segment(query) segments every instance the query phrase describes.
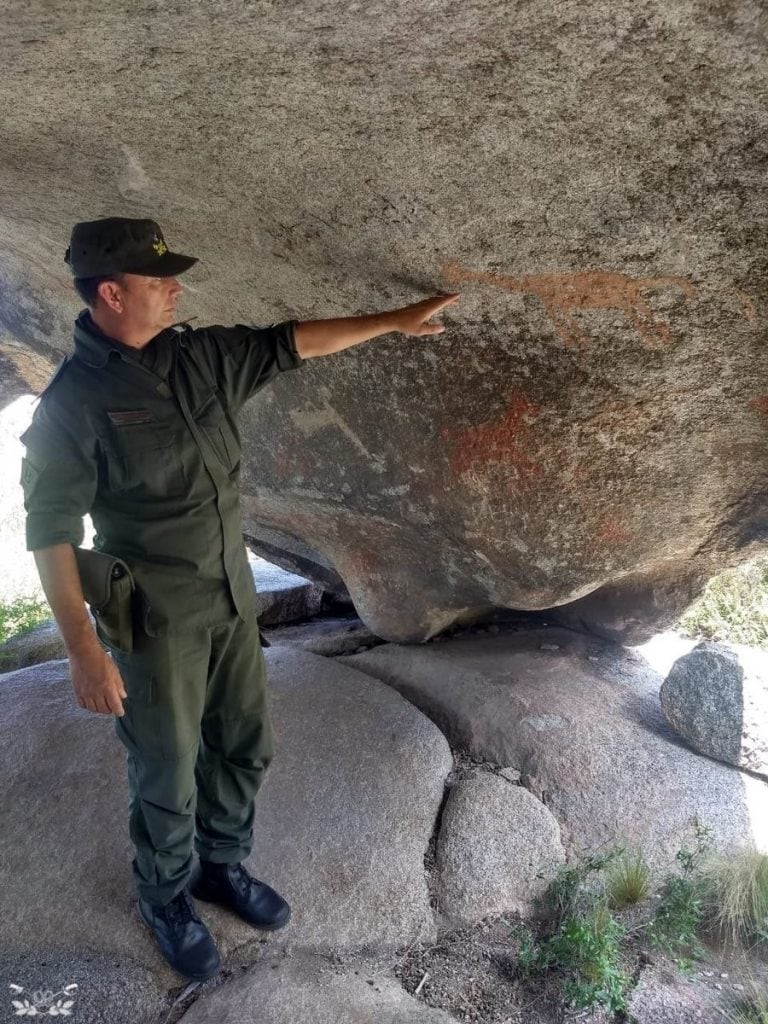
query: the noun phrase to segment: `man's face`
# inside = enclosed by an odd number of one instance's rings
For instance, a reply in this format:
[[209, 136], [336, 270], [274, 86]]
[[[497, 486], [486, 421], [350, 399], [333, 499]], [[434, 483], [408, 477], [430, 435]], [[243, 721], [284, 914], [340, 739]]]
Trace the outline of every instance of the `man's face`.
[[176, 303], [183, 288], [176, 277], [154, 277], [125, 273], [121, 277], [118, 285], [124, 322], [134, 330], [151, 331], [155, 334], [160, 332], [176, 322]]

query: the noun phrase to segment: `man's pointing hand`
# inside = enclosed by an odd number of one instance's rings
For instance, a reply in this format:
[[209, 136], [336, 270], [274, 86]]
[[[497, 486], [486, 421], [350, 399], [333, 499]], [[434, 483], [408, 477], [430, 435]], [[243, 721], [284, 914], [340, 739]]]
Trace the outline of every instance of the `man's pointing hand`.
[[412, 304], [392, 312], [392, 316], [395, 323], [394, 329], [409, 336], [422, 336], [442, 333], [446, 328], [440, 324], [432, 324], [428, 321], [447, 306], [458, 303], [460, 295], [455, 293], [447, 295], [438, 296]]
[[397, 309], [365, 316], [300, 322], [296, 324], [294, 335], [297, 353], [304, 359], [331, 354], [381, 335], [396, 331], [411, 336], [422, 336], [443, 333], [445, 326], [427, 322], [447, 306], [457, 303], [460, 296], [456, 293], [437, 296]]

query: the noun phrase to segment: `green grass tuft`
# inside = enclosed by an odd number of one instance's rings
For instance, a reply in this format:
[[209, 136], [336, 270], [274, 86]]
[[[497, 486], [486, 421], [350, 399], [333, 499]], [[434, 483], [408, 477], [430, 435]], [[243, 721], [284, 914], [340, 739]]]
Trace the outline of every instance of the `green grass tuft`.
[[641, 903], [648, 897], [650, 887], [650, 870], [640, 850], [623, 852], [609, 867], [606, 873], [607, 897], [610, 906], [618, 910]]

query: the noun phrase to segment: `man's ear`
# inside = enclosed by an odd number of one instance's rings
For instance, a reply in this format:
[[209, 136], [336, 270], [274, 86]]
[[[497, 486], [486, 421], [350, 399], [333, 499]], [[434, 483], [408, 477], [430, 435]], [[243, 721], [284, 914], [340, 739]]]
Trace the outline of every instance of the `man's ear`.
[[118, 313], [123, 312], [123, 306], [119, 282], [115, 281], [103, 281], [98, 285], [97, 294], [105, 305], [112, 311]]

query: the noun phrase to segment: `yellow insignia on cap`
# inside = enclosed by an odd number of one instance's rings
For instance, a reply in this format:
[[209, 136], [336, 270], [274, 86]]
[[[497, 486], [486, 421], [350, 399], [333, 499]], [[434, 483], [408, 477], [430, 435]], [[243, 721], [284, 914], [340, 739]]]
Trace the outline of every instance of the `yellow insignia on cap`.
[[164, 242], [161, 238], [157, 238], [157, 240], [153, 243], [152, 247], [158, 256], [162, 256], [168, 251], [167, 247]]

